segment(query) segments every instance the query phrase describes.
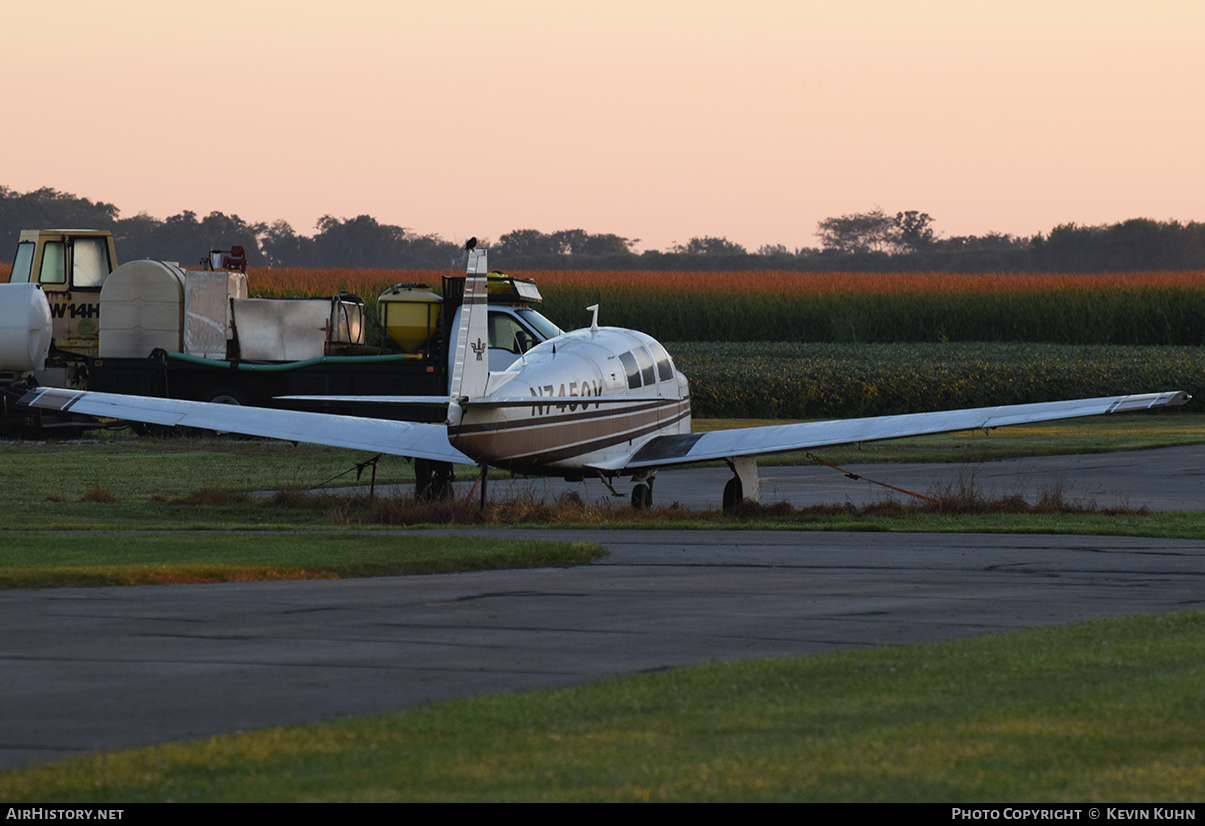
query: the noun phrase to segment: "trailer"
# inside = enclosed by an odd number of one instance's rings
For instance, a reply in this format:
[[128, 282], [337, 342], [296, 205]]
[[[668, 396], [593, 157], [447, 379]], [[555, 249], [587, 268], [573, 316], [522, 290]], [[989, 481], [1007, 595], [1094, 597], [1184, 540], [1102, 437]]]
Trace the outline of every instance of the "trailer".
[[[117, 265], [111, 234], [98, 230], [31, 230], [22, 233], [9, 284], [0, 284], [0, 428], [9, 436], [99, 427], [98, 421], [63, 413], [54, 418], [15, 403], [26, 390], [46, 386], [266, 407], [291, 407], [347, 415], [443, 422], [447, 406], [400, 406], [312, 401], [283, 401], [282, 396], [439, 396], [448, 393], [452, 332], [458, 323], [466, 278], [445, 275], [437, 289], [418, 283], [396, 284], [376, 298], [375, 325], [370, 324], [365, 300], [348, 292], [324, 298], [263, 298], [250, 296], [242, 249], [212, 250], [201, 269], [185, 269], [175, 262], [143, 260]], [[491, 370], [503, 370], [536, 344], [562, 332], [535, 308], [543, 301], [534, 281], [489, 272], [489, 360]], [[420, 494], [442, 491], [451, 469], [422, 467], [418, 474], [434, 480]], [[480, 250], [468, 260], [475, 271], [485, 272], [487, 256]]]

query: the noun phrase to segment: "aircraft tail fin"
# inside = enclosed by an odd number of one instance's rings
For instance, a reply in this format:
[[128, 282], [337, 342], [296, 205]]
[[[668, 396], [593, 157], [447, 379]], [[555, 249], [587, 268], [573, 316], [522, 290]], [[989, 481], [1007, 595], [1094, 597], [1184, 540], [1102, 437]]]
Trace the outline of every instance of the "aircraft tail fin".
[[456, 348], [449, 385], [449, 395], [453, 402], [463, 398], [476, 398], [485, 395], [489, 374], [488, 347], [488, 274], [487, 251], [483, 249], [473, 249], [468, 252], [465, 287], [459, 325], [456, 332], [455, 343]]

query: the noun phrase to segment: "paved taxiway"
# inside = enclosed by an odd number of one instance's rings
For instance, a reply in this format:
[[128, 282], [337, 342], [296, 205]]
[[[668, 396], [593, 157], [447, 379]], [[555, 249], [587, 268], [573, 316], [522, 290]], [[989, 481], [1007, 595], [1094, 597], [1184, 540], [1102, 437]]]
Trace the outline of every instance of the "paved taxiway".
[[[232, 731], [399, 709], [450, 698], [575, 683], [696, 663], [922, 642], [1102, 617], [1202, 608], [1205, 601], [1205, 542], [1114, 537], [713, 531], [557, 531], [502, 532], [509, 536], [595, 540], [607, 544], [612, 556], [587, 567], [382, 579], [123, 588], [0, 591], [0, 766], [10, 767], [87, 751], [197, 738]], [[1134, 461], [1164, 470], [1172, 463], [1165, 451], [1150, 451]]]
[[[964, 464], [902, 463], [894, 464], [846, 464], [843, 469], [864, 479], [854, 480], [831, 468], [818, 465], [760, 467], [763, 505], [785, 500], [796, 507], [847, 502], [859, 506], [891, 496], [902, 502], [913, 501], [906, 495], [866, 481], [870, 479], [922, 494], [968, 483], [991, 498], [1020, 494], [1031, 500], [1061, 485], [1064, 496], [1108, 507], [1117, 505], [1158, 510], [1205, 510], [1205, 444], [1146, 451], [1039, 457]], [[733, 474], [723, 467], [661, 471], [654, 484], [655, 505], [678, 503], [690, 509], [720, 508], [724, 485]], [[555, 502], [562, 493], [572, 492], [598, 503], [609, 499], [624, 505], [630, 486], [625, 481], [618, 485], [619, 499], [612, 497], [600, 481], [567, 483], [557, 478], [490, 479], [489, 497], [498, 500], [527, 495], [537, 501]], [[381, 495], [413, 495], [413, 486], [380, 486]], [[461, 481], [456, 489], [467, 495], [469, 484]]]

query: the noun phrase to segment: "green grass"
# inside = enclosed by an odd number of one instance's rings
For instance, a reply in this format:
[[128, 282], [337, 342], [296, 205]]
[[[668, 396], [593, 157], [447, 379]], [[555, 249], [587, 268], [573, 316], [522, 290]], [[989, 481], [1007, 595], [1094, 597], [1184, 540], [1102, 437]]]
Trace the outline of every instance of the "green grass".
[[380, 717], [219, 737], [203, 742], [104, 754], [0, 774], [0, 799], [16, 802], [261, 801], [870, 801], [1103, 803], [1199, 801], [1205, 782], [1205, 699], [1205, 613], [1101, 621], [930, 645], [689, 668], [576, 688], [458, 701]]
[[[276, 441], [210, 437], [182, 438], [133, 437], [125, 433], [97, 431], [95, 439], [39, 442], [4, 442], [1, 446], [0, 480], [10, 502], [76, 501], [98, 485], [121, 501], [158, 495], [167, 499], [184, 497], [200, 489], [242, 491], [313, 488], [333, 479], [332, 484], [356, 484], [356, 465], [372, 456], [363, 452]], [[382, 457], [377, 474], [378, 484], [413, 482], [412, 464], [400, 457]], [[366, 470], [361, 480], [367, 483], [371, 472]]]
[[[1020, 514], [964, 514], [912, 513], [895, 516], [885, 516], [842, 514], [812, 515], [805, 513], [792, 517], [770, 518], [753, 518], [728, 524], [731, 529], [760, 530], [807, 530], [885, 532], [1055, 534], [1130, 536], [1177, 539], [1205, 539], [1205, 512], [1176, 512], [1109, 514], [1028, 513]], [[679, 523], [679, 529], [691, 526]]]
[[293, 579], [315, 579], [444, 573], [461, 571], [581, 565], [606, 554], [598, 544], [485, 538], [386, 535], [381, 533], [343, 532], [303, 535], [230, 533], [29, 532], [0, 531], [0, 588], [29, 587], [67, 587]]
[[[355, 484], [355, 465], [369, 457], [357, 452], [282, 442], [211, 438], [160, 439], [112, 435], [85, 441], [4, 443], [0, 485], [7, 493], [4, 531], [0, 531], [0, 587], [86, 586], [391, 575], [582, 564], [604, 553], [596, 544], [401, 537], [345, 531], [359, 516], [377, 506], [365, 497], [339, 498], [295, 494], [264, 497], [239, 496], [244, 491], [310, 488], [337, 477], [334, 484]], [[411, 465], [399, 457], [383, 457], [377, 473], [379, 484], [413, 481]]]
[[[0, 489], [6, 490], [6, 528], [13, 529], [275, 529], [333, 527], [347, 524], [333, 510], [339, 506], [320, 497], [301, 507], [297, 500], [281, 497], [246, 502], [225, 494], [259, 491], [311, 489], [325, 484], [356, 485], [356, 465], [372, 456], [361, 452], [276, 441], [220, 438], [131, 438], [119, 433], [83, 441], [3, 443], [0, 470]], [[413, 483], [412, 464], [400, 457], [382, 456], [377, 471], [378, 484]], [[367, 485], [372, 471], [366, 470], [359, 480]]]

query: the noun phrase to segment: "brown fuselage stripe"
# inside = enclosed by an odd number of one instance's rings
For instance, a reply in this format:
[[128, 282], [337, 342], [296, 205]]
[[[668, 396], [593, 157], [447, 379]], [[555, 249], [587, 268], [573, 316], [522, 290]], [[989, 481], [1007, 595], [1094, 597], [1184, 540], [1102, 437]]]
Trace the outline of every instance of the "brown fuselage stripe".
[[[574, 422], [605, 419], [623, 415], [628, 415], [666, 408], [676, 408], [689, 402], [685, 399], [667, 399], [663, 401], [635, 403], [628, 407], [619, 408], [613, 405], [606, 407], [600, 407], [593, 411], [573, 411], [533, 418], [506, 420], [461, 425], [449, 429], [450, 435], [464, 434], [468, 435], [503, 430], [513, 431], [567, 422]], [[590, 406], [591, 402], [582, 401], [582, 407]], [[544, 406], [561, 408], [561, 404]], [[533, 403], [533, 407], [542, 406]]]
[[480, 457], [489, 463], [501, 466], [525, 466], [544, 465], [597, 451], [653, 433], [680, 422], [689, 416], [689, 406], [684, 401], [680, 410], [667, 417], [652, 417], [647, 413], [613, 415], [610, 420], [571, 420], [554, 423], [534, 423], [521, 429], [501, 430], [463, 435], [450, 433], [453, 443], [466, 454]]

